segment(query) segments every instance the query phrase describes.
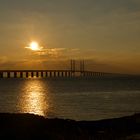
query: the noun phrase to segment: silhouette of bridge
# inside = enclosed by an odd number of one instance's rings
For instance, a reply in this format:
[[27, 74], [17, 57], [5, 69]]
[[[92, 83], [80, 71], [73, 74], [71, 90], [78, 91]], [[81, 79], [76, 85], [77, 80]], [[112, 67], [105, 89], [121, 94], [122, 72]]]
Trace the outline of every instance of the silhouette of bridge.
[[79, 70], [76, 70], [76, 62], [75, 60], [71, 60], [70, 63], [70, 69], [66, 70], [0, 70], [0, 78], [27, 78], [31, 77], [31, 78], [35, 77], [39, 78], [40, 77], [44, 78], [51, 77], [70, 77], [68, 78], [73, 77], [96, 77], [113, 76], [119, 76], [120, 74], [107, 73], [103, 72], [98, 72], [85, 70], [85, 61], [83, 60], [80, 61], [80, 65]]

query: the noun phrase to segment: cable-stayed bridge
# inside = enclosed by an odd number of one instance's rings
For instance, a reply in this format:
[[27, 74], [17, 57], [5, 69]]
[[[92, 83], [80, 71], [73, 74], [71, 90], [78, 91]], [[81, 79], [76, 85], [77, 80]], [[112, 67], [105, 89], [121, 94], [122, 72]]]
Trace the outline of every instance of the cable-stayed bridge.
[[66, 77], [70, 78], [75, 77], [87, 77], [91, 78], [98, 77], [108, 77], [112, 76], [114, 77], [118, 76], [122, 76], [122, 74], [110, 73], [102, 72], [98, 72], [87, 70], [85, 70], [85, 61], [83, 60], [80, 61], [79, 69], [77, 69], [76, 61], [75, 60], [71, 60], [70, 63], [70, 68], [67, 70], [58, 70], [60, 69], [56, 70], [0, 70], [0, 78], [30, 78], [28, 77], [32, 78], [36, 78], [34, 77], [39, 78], [39, 77], [43, 78], [47, 78], [51, 77], [49, 78]]

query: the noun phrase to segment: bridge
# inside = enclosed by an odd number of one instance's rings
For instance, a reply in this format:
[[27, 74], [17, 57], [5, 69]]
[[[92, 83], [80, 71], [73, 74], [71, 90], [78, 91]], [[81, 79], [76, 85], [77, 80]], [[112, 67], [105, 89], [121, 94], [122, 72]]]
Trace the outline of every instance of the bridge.
[[78, 70], [76, 70], [76, 65], [75, 60], [71, 60], [70, 69], [68, 70], [0, 70], [0, 78], [27, 78], [31, 77], [31, 78], [35, 77], [37, 78], [42, 77], [40, 78], [55, 77], [70, 77], [68, 78], [73, 77], [96, 77], [113, 76], [118, 76], [119, 74], [106, 73], [102, 72], [89, 71], [85, 70], [85, 64], [84, 60], [80, 61], [80, 69]]

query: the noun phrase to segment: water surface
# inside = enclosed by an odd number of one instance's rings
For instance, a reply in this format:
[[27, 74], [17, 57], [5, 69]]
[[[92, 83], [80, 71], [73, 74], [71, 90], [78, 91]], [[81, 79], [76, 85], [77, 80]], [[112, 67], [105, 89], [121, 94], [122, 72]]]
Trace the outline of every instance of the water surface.
[[29, 78], [27, 79], [0, 79], [0, 112], [21, 113], [31, 113], [40, 115], [51, 118], [57, 117], [62, 118], [66, 118], [80, 120], [93, 120], [109, 118], [118, 117], [140, 112], [140, 104], [139, 106], [140, 98], [140, 78], [106, 78], [84, 79], [55, 79]]

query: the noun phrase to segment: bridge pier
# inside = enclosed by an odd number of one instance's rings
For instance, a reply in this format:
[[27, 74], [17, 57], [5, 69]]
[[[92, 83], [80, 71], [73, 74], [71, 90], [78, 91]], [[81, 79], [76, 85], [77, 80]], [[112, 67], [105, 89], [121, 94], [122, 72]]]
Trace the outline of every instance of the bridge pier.
[[64, 77], [64, 73], [62, 72], [61, 71], [61, 76]]
[[1, 78], [5, 77], [3, 76], [3, 72], [0, 72], [0, 78]]
[[85, 72], [83, 72], [82, 76], [85, 77]]
[[34, 73], [32, 71], [31, 73], [31, 77], [34, 77]]
[[11, 76], [10, 72], [7, 72], [7, 78], [10, 78]]
[[71, 77], [71, 72], [68, 72], [68, 77]]
[[97, 72], [95, 72], [94, 74], [95, 78], [97, 76]]
[[44, 77], [44, 73], [42, 71], [41, 73], [41, 77], [43, 78]]
[[90, 78], [92, 75], [91, 71], [89, 74]]
[[52, 72], [50, 70], [50, 77], [52, 77]]
[[28, 72], [25, 72], [27, 73], [25, 74], [27, 79], [29, 76]]
[[91, 72], [89, 72], [89, 77], [91, 77]]
[[96, 71], [95, 74], [96, 78], [98, 75], [98, 73]]
[[17, 72], [14, 72], [14, 78], [17, 78]]
[[68, 76], [66, 70], [65, 73], [65, 77], [67, 77]]
[[80, 77], [83, 77], [83, 72], [80, 72]]
[[52, 76], [56, 77], [56, 72], [54, 70], [54, 75]]
[[39, 72], [36, 72], [36, 76], [38, 79], [39, 75]]
[[20, 78], [23, 78], [23, 72], [20, 72]]
[[60, 72], [58, 70], [57, 75], [57, 77], [60, 77]]
[[45, 76], [48, 77], [48, 72], [45, 72]]

